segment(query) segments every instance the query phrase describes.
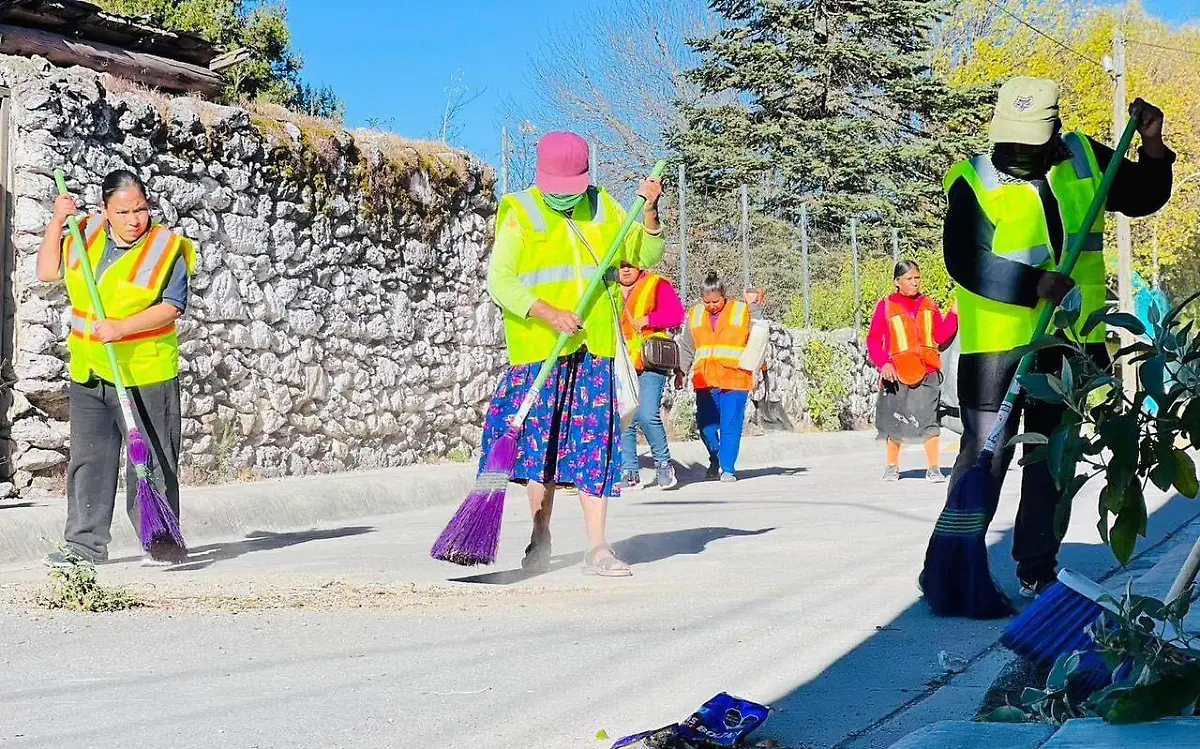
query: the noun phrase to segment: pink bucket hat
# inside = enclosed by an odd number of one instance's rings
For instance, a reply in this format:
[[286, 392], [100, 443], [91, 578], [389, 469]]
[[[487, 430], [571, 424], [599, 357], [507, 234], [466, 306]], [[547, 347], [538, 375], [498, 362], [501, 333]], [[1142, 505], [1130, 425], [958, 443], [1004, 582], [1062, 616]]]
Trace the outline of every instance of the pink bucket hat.
[[586, 141], [577, 134], [569, 132], [550, 132], [537, 143], [536, 185], [543, 193], [555, 195], [573, 195], [585, 192], [589, 185], [589, 150]]

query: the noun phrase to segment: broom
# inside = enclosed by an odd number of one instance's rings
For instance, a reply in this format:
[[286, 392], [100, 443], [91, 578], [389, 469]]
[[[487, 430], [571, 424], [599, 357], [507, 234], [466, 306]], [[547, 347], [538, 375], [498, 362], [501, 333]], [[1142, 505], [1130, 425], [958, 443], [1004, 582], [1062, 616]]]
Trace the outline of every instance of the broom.
[[[495, 562], [506, 490], [517, 457], [518, 443], [525, 419], [540, 395], [541, 390], [571, 336], [562, 332], [504, 434], [494, 442], [487, 455], [475, 485], [432, 547], [431, 556], [435, 559], [465, 566], [486, 565]], [[646, 200], [639, 196], [629, 210], [621, 228], [611, 243], [596, 273], [590, 280], [574, 310], [575, 314], [582, 318], [596, 298], [607, 271], [615, 259]], [[651, 178], [660, 178], [665, 170], [666, 161], [658, 161], [652, 170]]]
[[[169, 561], [179, 561], [186, 558], [187, 553], [179, 522], [166, 498], [158, 489], [153, 479], [149, 446], [137, 427], [128, 391], [124, 386], [116, 353], [112, 343], [105, 343], [104, 348], [108, 358], [127, 436], [128, 457], [137, 475], [136, 501], [139, 520], [137, 529], [142, 547], [152, 558]], [[68, 217], [68, 227], [81, 258], [80, 262], [96, 320], [101, 321], [106, 319], [87, 249], [76, 218]], [[62, 169], [55, 169], [55, 179], [60, 196], [69, 194]]]
[[[1108, 613], [1119, 614], [1113, 596], [1096, 582], [1063, 568], [1058, 575], [1058, 581], [1030, 604], [1007, 628], [1000, 639], [1002, 645], [1034, 664], [1046, 668], [1055, 664], [1061, 656], [1081, 653], [1079, 665], [1070, 685], [1081, 698], [1107, 686], [1114, 681], [1114, 669], [1101, 658], [1088, 630]], [[1168, 605], [1176, 601], [1179, 597], [1190, 593], [1200, 567], [1200, 538], [1197, 539], [1163, 602]], [[1123, 663], [1118, 670], [1127, 670], [1128, 666]]]
[[[1009, 418], [1020, 394], [1020, 379], [1032, 367], [1033, 355], [1029, 353], [1022, 357], [997, 415], [995, 423], [975, 466], [968, 470], [952, 488], [929, 543], [919, 584], [934, 614], [938, 616], [960, 616], [976, 619], [1001, 618], [1013, 614], [1012, 604], [996, 583], [989, 570], [986, 531], [997, 501], [1000, 487], [992, 475], [992, 465]], [[1104, 209], [1106, 198], [1136, 131], [1136, 120], [1130, 117], [1081, 226], [1089, 230]], [[1088, 233], [1085, 229], [1074, 236], [1058, 271], [1069, 276], [1076, 264]], [[1043, 303], [1031, 343], [1043, 337], [1049, 328], [1055, 309], [1055, 305]]]

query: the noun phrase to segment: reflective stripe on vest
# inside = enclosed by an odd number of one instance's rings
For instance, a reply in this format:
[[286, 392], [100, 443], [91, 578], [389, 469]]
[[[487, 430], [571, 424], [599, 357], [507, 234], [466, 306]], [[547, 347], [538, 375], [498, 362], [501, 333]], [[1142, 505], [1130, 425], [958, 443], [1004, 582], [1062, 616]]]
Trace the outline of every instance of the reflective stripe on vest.
[[[86, 216], [80, 226], [85, 245], [89, 254], [94, 248], [95, 242], [105, 227], [106, 223], [100, 214]], [[63, 263], [64, 267], [80, 268], [80, 259], [84, 254], [75, 251], [73, 232], [68, 232], [63, 244]]]
[[652, 338], [670, 338], [664, 330], [650, 329], [649, 333], [634, 329], [634, 321], [646, 316], [655, 308], [657, 292], [663, 277], [644, 271], [631, 290], [621, 315], [621, 328], [628, 347], [628, 351], [635, 368], [642, 371], [644, 364], [642, 350], [645, 341]]

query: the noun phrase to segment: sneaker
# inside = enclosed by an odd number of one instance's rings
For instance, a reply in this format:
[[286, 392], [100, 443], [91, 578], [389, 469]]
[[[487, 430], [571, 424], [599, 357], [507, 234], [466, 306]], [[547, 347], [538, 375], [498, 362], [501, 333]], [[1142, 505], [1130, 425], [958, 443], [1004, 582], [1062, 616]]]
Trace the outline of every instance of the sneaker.
[[1019, 578], [1020, 586], [1020, 595], [1024, 598], [1032, 600], [1035, 599], [1057, 582], [1056, 578], [1049, 578], [1036, 581], [1027, 581]]
[[735, 474], [730, 472], [722, 472], [720, 475], [720, 481], [723, 483], [733, 483], [738, 481], [738, 480]]
[[888, 465], [885, 469], [882, 480], [888, 482], [900, 480], [900, 472], [898, 466]]
[[720, 477], [721, 473], [718, 461], [714, 458], [710, 459], [710, 463], [705, 476], [709, 480], [714, 480]]
[[678, 483], [675, 471], [672, 464], [668, 462], [656, 467], [656, 486], [661, 490], [666, 490], [675, 487]]
[[932, 483], [943, 483], [946, 481], [946, 477], [940, 468], [927, 468], [926, 480]]
[[623, 473], [622, 490], [625, 491], [635, 490], [641, 488], [640, 476], [640, 471], [626, 471]]
[[94, 562], [72, 550], [66, 548], [62, 548], [46, 555], [43, 560], [44, 564], [48, 567], [55, 568], [69, 568], [77, 566], [94, 566]]

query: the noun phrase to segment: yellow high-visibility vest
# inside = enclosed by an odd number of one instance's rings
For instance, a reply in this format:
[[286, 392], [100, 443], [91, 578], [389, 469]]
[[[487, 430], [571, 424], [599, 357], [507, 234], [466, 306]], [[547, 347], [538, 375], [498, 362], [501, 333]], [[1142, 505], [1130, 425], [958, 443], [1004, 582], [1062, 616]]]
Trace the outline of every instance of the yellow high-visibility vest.
[[[1103, 175], [1086, 135], [1074, 132], [1062, 136], [1073, 157], [1052, 167], [1048, 175], [1049, 185], [1058, 203], [1065, 233], [1063, 252], [1077, 234], [1086, 233], [1082, 253], [1071, 275], [1082, 293], [1082, 312], [1076, 327], [1067, 333], [1072, 339], [1093, 343], [1104, 343], [1107, 327], [1099, 325], [1083, 338], [1078, 332], [1091, 313], [1106, 305], [1106, 274], [1103, 254], [1104, 216], [1102, 211], [1092, 226], [1084, 227], [1083, 222]], [[990, 250], [1001, 257], [1045, 270], [1056, 269], [1051, 240], [1041, 198], [1036, 188], [1025, 181], [1004, 181], [987, 154], [956, 163], [945, 176], [944, 187], [947, 194], [956, 180], [963, 178], [970, 185], [982, 210], [995, 229]], [[1037, 310], [988, 299], [960, 287], [957, 293], [959, 305], [959, 336], [963, 354], [1007, 351], [1030, 343], [1037, 320]]]
[[[189, 274], [195, 269], [196, 251], [192, 242], [158, 224], [153, 224], [146, 234], [97, 278], [97, 287], [106, 318], [118, 321], [142, 312], [159, 301], [176, 259], [184, 257]], [[69, 234], [63, 245], [64, 280], [72, 307], [71, 328], [68, 343], [71, 379], [86, 383], [93, 375], [109, 382], [113, 382], [113, 373], [102, 342], [93, 337], [93, 326], [97, 319], [81, 265], [84, 255]], [[179, 374], [179, 348], [175, 322], [160, 328], [141, 332], [113, 343], [122, 379], [127, 386], [143, 386], [171, 380]], [[88, 216], [81, 228], [86, 246], [86, 256], [94, 270], [102, 257], [107, 241], [107, 226], [101, 215]]]

